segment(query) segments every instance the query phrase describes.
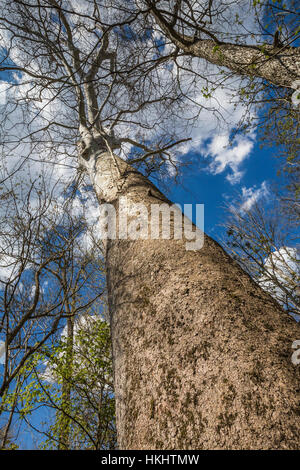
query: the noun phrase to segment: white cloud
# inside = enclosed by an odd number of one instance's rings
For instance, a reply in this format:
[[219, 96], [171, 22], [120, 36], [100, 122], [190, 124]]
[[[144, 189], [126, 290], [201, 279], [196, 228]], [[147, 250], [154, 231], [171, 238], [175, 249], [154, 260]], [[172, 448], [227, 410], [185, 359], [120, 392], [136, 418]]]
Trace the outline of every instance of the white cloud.
[[[202, 155], [208, 159], [208, 170], [213, 174], [220, 174], [227, 171], [226, 178], [231, 184], [239, 183], [245, 171], [240, 169], [247, 158], [249, 158], [253, 149], [255, 138], [255, 133], [251, 132], [246, 135], [239, 135], [231, 141], [230, 137], [232, 133], [238, 126], [245, 113], [245, 109], [239, 101], [237, 92], [240, 81], [239, 79], [235, 84], [231, 84], [231, 90], [220, 87], [213, 91], [211, 98], [206, 98], [200, 92], [195, 99], [195, 103], [202, 108], [199, 117], [195, 123], [191, 133], [192, 140], [183, 144], [177, 149], [182, 159], [191, 152], [194, 152]], [[209, 65], [210, 74], [217, 73], [216, 67]], [[198, 79], [199, 88], [205, 85], [205, 80]], [[196, 112], [197, 106], [194, 104], [191, 109]]]
[[232, 184], [238, 182], [244, 173], [239, 170], [240, 166], [250, 154], [254, 144], [253, 141], [246, 137], [238, 137], [235, 145], [229, 147], [229, 133], [221, 135], [217, 135], [213, 137], [211, 142], [208, 146], [208, 155], [212, 157], [213, 161], [210, 166], [210, 169], [213, 174], [218, 174], [223, 172], [227, 167], [233, 172], [226, 177]]
[[250, 210], [253, 206], [260, 198], [268, 196], [269, 192], [266, 181], [264, 181], [259, 188], [255, 186], [249, 188], [243, 187], [242, 188], [242, 197], [243, 201], [241, 205], [240, 206], [240, 210], [242, 211], [246, 211]]
[[288, 302], [288, 297], [287, 292], [296, 293], [296, 291], [299, 287], [300, 279], [300, 252], [295, 248], [283, 246], [267, 257], [264, 264], [265, 272], [258, 280], [261, 287], [268, 292], [275, 298], [285, 306]]
[[5, 342], [1, 340], [0, 341], [0, 363], [2, 363], [2, 365], [5, 361]]
[[2, 105], [6, 103], [7, 97], [7, 93], [10, 85], [8, 83], [4, 81], [0, 81], [0, 105]]
[[8, 280], [12, 277], [13, 273], [17, 271], [18, 267], [15, 258], [11, 257], [11, 256], [0, 254], [0, 280], [4, 282]]

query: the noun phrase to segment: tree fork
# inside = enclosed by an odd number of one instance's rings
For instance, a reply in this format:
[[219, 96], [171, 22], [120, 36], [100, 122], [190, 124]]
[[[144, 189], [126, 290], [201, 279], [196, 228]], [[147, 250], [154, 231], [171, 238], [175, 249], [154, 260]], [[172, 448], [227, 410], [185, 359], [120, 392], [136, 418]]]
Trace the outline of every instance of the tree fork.
[[[204, 247], [198, 251], [186, 251], [185, 240], [141, 240], [111, 239], [107, 241], [107, 280], [113, 349], [118, 440], [120, 449], [296, 449], [299, 445], [299, 368], [291, 363], [292, 342], [299, 338], [299, 326], [267, 293], [263, 291], [213, 239], [205, 236]], [[121, 159], [100, 149], [85, 162], [93, 181], [99, 200], [113, 203], [117, 212], [119, 198], [124, 195], [132, 202], [149, 205], [158, 202], [154, 195], [168, 201], [151, 182]]]

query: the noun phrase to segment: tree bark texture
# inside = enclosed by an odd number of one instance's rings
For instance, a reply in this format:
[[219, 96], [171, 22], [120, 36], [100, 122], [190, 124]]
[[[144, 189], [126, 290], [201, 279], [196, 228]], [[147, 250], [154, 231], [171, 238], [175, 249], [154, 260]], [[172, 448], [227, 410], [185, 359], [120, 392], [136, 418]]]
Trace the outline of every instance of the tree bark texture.
[[[299, 449], [299, 368], [291, 363], [292, 343], [300, 337], [298, 324], [232, 260], [215, 240], [206, 236], [203, 248], [197, 251], [186, 251], [185, 240], [130, 240], [122, 239], [108, 240], [106, 250], [107, 279], [113, 348], [118, 437], [119, 449]], [[112, 203], [118, 212], [118, 199], [125, 195], [131, 202], [141, 202], [147, 206], [167, 200], [145, 177], [110, 152], [96, 153], [87, 162], [99, 200]]]
[[300, 53], [298, 48], [279, 49], [269, 45], [259, 47], [255, 46], [245, 46], [227, 43], [218, 45], [212, 40], [201, 40], [190, 46], [183, 46], [183, 50], [197, 57], [205, 59], [211, 63], [224, 67], [239, 75], [246, 75], [261, 78], [277, 86], [286, 87], [293, 87], [293, 84], [299, 76], [300, 66]]

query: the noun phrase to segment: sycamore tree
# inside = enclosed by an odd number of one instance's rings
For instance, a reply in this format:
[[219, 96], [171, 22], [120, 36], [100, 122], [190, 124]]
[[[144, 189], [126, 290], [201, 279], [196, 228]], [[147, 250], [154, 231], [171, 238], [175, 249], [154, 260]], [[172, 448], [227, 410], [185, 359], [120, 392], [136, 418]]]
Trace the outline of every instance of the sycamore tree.
[[[197, 93], [195, 75], [182, 68], [174, 68], [169, 59], [177, 55], [177, 50], [166, 50], [152, 26], [145, 23], [145, 13], [133, 1], [103, 0], [17, 0], [2, 2], [0, 9], [2, 49], [2, 71], [11, 76], [2, 87], [4, 94], [1, 139], [6, 151], [3, 163], [3, 179], [13, 179], [25, 166], [38, 173], [44, 168], [49, 168], [49, 188], [58, 176], [72, 182], [77, 198], [84, 170], [103, 210], [99, 231], [104, 240], [109, 313], [112, 337], [118, 447], [122, 449], [177, 449], [298, 448], [297, 397], [299, 370], [290, 360], [292, 343], [297, 338], [298, 326], [267, 293], [263, 291], [219, 245], [191, 223], [146, 176], [154, 170], [176, 172], [181, 158], [174, 150], [176, 142], [183, 153], [199, 110], [199, 102], [193, 103]], [[222, 111], [210, 106], [216, 117], [215, 125]], [[159, 224], [159, 212], [165, 215]], [[89, 207], [88, 194], [84, 206]]]

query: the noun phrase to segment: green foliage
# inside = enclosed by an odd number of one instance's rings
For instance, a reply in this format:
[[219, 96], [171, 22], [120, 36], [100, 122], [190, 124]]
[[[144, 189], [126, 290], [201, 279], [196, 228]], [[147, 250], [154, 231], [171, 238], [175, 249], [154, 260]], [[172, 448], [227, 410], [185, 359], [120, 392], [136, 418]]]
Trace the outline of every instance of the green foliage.
[[[32, 356], [25, 364], [20, 375], [27, 378], [24, 385], [18, 392], [18, 411], [20, 419], [25, 419], [29, 421], [35, 410], [54, 410], [52, 422], [46, 423], [40, 430], [45, 437], [40, 445], [41, 449], [112, 449], [116, 447], [115, 406], [113, 391], [110, 332], [108, 324], [100, 319], [96, 321], [89, 321], [87, 326], [78, 329], [72, 343], [64, 337], [54, 346], [46, 348]], [[14, 398], [14, 393], [7, 393], [5, 400], [6, 406], [11, 408]], [[46, 362], [46, 371], [43, 370]]]

